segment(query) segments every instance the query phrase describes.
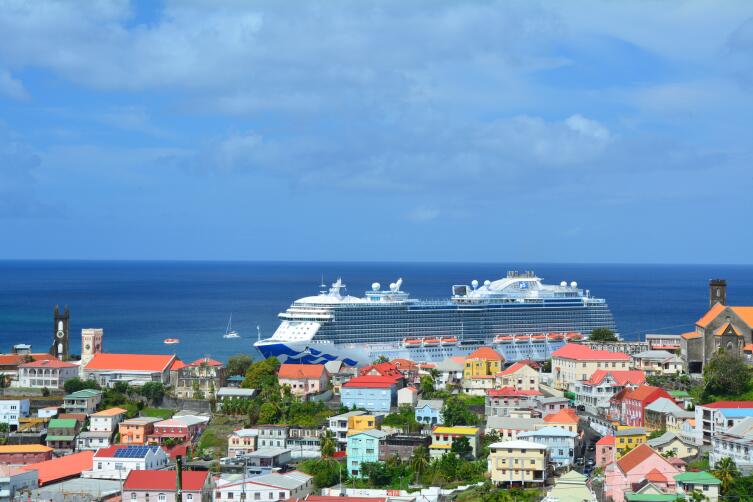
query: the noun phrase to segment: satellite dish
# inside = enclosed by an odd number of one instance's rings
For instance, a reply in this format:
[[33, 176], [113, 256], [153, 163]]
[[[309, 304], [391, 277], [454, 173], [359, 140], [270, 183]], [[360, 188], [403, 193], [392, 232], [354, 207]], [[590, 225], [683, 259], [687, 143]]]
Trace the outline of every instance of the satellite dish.
[[478, 284], [479, 284], [478, 280], [474, 280], [476, 279], [472, 280], [471, 284], [474, 289], [478, 288]]
[[484, 282], [484, 286], [489, 287], [491, 285], [491, 281], [489, 280], [485, 280]]
[[577, 286], [577, 282], [573, 281], [570, 284], [570, 285], [572, 288], [576, 288]]
[[376, 282], [372, 283], [372, 290], [376, 292], [377, 290], [378, 292], [381, 286], [380, 285], [380, 284], [381, 283]]
[[560, 284], [561, 287], [565, 287], [567, 286], [567, 282], [566, 281], [562, 281]]
[[391, 283], [389, 287], [391, 291], [395, 291], [397, 287], [396, 283], [392, 282], [394, 283]]

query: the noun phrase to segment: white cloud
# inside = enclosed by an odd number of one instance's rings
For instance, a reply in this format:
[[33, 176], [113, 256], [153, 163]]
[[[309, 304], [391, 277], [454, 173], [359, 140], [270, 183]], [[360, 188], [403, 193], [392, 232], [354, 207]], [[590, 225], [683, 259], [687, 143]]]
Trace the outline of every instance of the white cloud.
[[0, 69], [0, 94], [17, 100], [29, 99], [29, 95], [23, 84], [20, 80], [16, 79], [8, 72]]
[[440, 215], [440, 210], [435, 207], [424, 206], [420, 206], [415, 208], [411, 211], [406, 214], [407, 219], [414, 222], [419, 223], [429, 222], [437, 219]]

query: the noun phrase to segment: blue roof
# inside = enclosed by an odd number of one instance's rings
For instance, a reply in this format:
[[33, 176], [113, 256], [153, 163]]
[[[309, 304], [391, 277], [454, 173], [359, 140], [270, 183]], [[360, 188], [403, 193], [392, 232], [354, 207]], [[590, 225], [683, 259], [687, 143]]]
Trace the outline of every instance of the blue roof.
[[577, 435], [575, 432], [569, 431], [560, 427], [552, 426], [547, 426], [535, 431], [530, 431], [519, 433], [517, 437], [576, 437]]
[[723, 408], [718, 410], [727, 418], [738, 418], [753, 417], [753, 408]]

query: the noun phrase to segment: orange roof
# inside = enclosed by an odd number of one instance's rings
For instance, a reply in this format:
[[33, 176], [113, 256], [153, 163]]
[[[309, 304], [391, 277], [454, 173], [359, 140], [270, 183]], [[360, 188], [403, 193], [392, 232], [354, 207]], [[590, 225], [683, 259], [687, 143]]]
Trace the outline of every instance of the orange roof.
[[389, 376], [402, 377], [403, 375], [398, 366], [390, 362], [384, 362], [366, 366], [360, 369], [360, 375], [365, 375], [369, 373], [374, 372], [382, 376]]
[[28, 356], [34, 361], [45, 360], [55, 360], [56, 358], [50, 354], [44, 353], [35, 353], [30, 355], [10, 354], [0, 354], [0, 366], [16, 366], [24, 363]]
[[694, 332], [688, 332], [681, 335], [682, 338], [687, 340], [689, 339], [693, 339], [698, 338], [702, 336], [700, 333]]
[[753, 352], [753, 344], [748, 344], [744, 346], [743, 349], [744, 352]]
[[204, 357], [194, 361], [187, 365], [190, 366], [198, 366], [202, 365], [213, 366], [223, 366], [223, 363], [208, 357]]
[[37, 470], [39, 482], [40, 486], [56, 481], [80, 475], [82, 471], [92, 470], [94, 451], [84, 451], [77, 453], [68, 455], [50, 460], [27, 465], [21, 468], [26, 471], [33, 470]]
[[605, 379], [607, 375], [611, 375], [617, 384], [623, 386], [628, 385], [626, 384], [639, 385], [645, 383], [645, 373], [640, 370], [611, 370], [597, 369], [591, 376], [589, 380], [583, 382], [584, 384], [591, 385], [598, 385]]
[[507, 375], [512, 374], [523, 368], [527, 366], [532, 369], [534, 369], [532, 365], [527, 361], [521, 361], [515, 363], [509, 367], [497, 374], [500, 375]]
[[696, 325], [703, 328], [707, 327], [709, 323], [713, 321], [726, 307], [720, 303], [717, 303], [706, 312], [696, 323]]
[[614, 446], [616, 440], [615, 436], [605, 436], [603, 437], [597, 441], [596, 445], [599, 446]]
[[742, 336], [733, 325], [729, 322], [727, 322], [727, 323], [718, 328], [714, 331], [714, 335], [717, 336], [721, 336], [729, 329], [731, 329], [733, 333], [737, 336]]
[[389, 361], [400, 370], [411, 370], [416, 368], [416, 363], [408, 359], [399, 358]]
[[753, 306], [737, 306], [735, 307], [730, 307], [731, 310], [746, 323], [749, 327], [753, 328]]
[[183, 361], [176, 357], [172, 364], [170, 368], [170, 371], [177, 371], [185, 367], [186, 367], [186, 365]]
[[623, 473], [628, 473], [640, 464], [653, 455], [659, 456], [651, 447], [644, 443], [643, 443], [627, 453], [619, 459], [616, 463]]
[[90, 416], [104, 417], [111, 416], [115, 416], [121, 414], [127, 413], [127, 410], [122, 408], [114, 407], [94, 413]]
[[669, 399], [672, 399], [668, 393], [661, 388], [652, 386], [643, 385], [627, 393], [624, 397], [625, 399], [636, 400], [641, 402], [645, 405], [649, 404], [660, 397], [665, 397]]
[[59, 360], [60, 359], [40, 359], [28, 363], [20, 364], [19, 367], [26, 368], [37, 368], [41, 367], [46, 368], [66, 368], [77, 367], [77, 365], [75, 364]]
[[595, 350], [585, 345], [574, 343], [568, 343], [552, 353], [552, 358], [559, 358], [577, 360], [596, 360], [600, 361], [604, 360], [613, 361], [630, 361], [630, 355], [620, 352], [612, 352], [604, 350]]
[[504, 359], [502, 355], [494, 349], [490, 347], [481, 347], [472, 353], [466, 358], [469, 359], [493, 360], [496, 361], [503, 361]]
[[556, 413], [548, 415], [544, 418], [544, 422], [549, 422], [569, 424], [579, 424], [579, 419], [574, 409], [570, 408], [564, 408]]
[[320, 364], [282, 364], [279, 369], [278, 374], [278, 378], [297, 379], [319, 379], [325, 373], [325, 366]]
[[651, 482], [667, 483], [667, 479], [658, 469], [654, 468], [646, 474], [645, 479]]
[[0, 445], [0, 454], [25, 453], [42, 453], [52, 451], [52, 448], [44, 445], [38, 444], [21, 444], [19, 445]]
[[161, 372], [170, 367], [176, 356], [172, 355], [132, 354], [123, 354], [97, 353], [86, 366], [86, 370], [117, 370], [138, 371]]

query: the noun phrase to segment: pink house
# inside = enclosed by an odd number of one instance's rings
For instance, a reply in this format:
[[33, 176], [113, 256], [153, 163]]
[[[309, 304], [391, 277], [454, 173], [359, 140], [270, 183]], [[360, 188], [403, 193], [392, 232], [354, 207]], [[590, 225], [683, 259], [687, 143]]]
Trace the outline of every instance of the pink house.
[[596, 467], [603, 467], [615, 461], [615, 436], [604, 436], [596, 443], [595, 457]]
[[605, 484], [605, 495], [612, 498], [613, 502], [624, 502], [626, 492], [631, 493], [642, 492], [650, 489], [668, 494], [676, 492], [676, 484], [674, 476], [683, 472], [647, 445], [641, 444], [623, 456], [618, 460], [607, 465], [604, 470]]
[[278, 380], [281, 387], [285, 386], [289, 387], [293, 395], [302, 396], [306, 396], [312, 394], [318, 394], [326, 390], [329, 382], [329, 374], [324, 365], [318, 364], [282, 364], [278, 371]]
[[672, 400], [672, 398], [664, 389], [652, 386], [642, 385], [624, 394], [622, 401], [622, 409], [621, 420], [624, 425], [639, 427], [644, 427], [644, 421], [645, 407], [662, 397]]

